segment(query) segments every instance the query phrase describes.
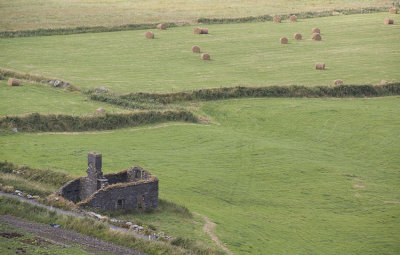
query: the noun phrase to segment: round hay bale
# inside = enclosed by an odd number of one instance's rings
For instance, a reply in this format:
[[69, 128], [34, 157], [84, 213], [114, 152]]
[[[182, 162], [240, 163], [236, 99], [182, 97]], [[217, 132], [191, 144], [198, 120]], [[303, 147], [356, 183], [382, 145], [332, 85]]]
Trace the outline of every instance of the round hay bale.
[[385, 18], [384, 20], [384, 24], [389, 25], [390, 24], [394, 24], [394, 20], [390, 18]]
[[280, 37], [280, 43], [283, 44], [287, 44], [288, 43], [288, 39], [286, 37], [282, 37], [281, 39]]
[[318, 28], [313, 28], [312, 31], [312, 33], [319, 33], [320, 35], [320, 29]]
[[162, 23], [161, 23], [157, 25], [157, 29], [162, 30], [166, 30], [167, 28], [166, 24]]
[[273, 18], [273, 22], [276, 23], [281, 23], [281, 18], [278, 16], [274, 16]]
[[201, 28], [198, 27], [194, 29], [194, 34], [201, 34]]
[[206, 53], [202, 53], [204, 54], [201, 54], [201, 59], [204, 60], [210, 60], [210, 55]]
[[95, 116], [97, 114], [105, 114], [106, 112], [107, 111], [103, 108], [99, 108], [95, 110], [94, 112]]
[[208, 28], [200, 28], [198, 27], [194, 29], [194, 33], [197, 34], [208, 34]]
[[391, 14], [397, 14], [397, 9], [394, 7], [390, 9], [389, 12]]
[[381, 85], [385, 85], [389, 83], [385, 80], [381, 80], [379, 84]]
[[146, 31], [145, 38], [150, 39], [154, 39], [154, 33], [150, 31], [148, 31], [147, 33]]
[[320, 70], [325, 70], [325, 63], [321, 62], [317, 62], [315, 65], [315, 69]]
[[293, 35], [293, 38], [296, 40], [302, 40], [302, 35], [299, 33], [297, 33]]
[[200, 53], [200, 47], [196, 45], [195, 44], [192, 48], [192, 52], [195, 53]]
[[318, 33], [313, 33], [311, 39], [317, 41], [321, 41], [322, 39], [321, 35]]
[[2, 74], [0, 72], [0, 80], [2, 80]]
[[294, 15], [290, 16], [290, 19], [288, 19], [292, 22], [297, 22], [297, 17]]
[[334, 80], [334, 85], [343, 85], [344, 84], [342, 80], [338, 79], [336, 80]]
[[20, 84], [19, 80], [13, 78], [9, 78], [8, 81], [8, 85], [11, 86], [20, 86]]

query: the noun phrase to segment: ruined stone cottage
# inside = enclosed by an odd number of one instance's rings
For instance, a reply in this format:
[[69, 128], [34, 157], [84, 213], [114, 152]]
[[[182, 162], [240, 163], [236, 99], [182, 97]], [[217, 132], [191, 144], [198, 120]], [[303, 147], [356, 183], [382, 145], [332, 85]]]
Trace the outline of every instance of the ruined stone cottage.
[[132, 210], [158, 209], [158, 179], [143, 168], [137, 166], [114, 174], [109, 174], [103, 175], [102, 168], [102, 155], [91, 151], [88, 155], [88, 160], [87, 177], [78, 178], [67, 183], [58, 191], [59, 195], [75, 203], [81, 207], [91, 207], [96, 209], [109, 210], [127, 209]]

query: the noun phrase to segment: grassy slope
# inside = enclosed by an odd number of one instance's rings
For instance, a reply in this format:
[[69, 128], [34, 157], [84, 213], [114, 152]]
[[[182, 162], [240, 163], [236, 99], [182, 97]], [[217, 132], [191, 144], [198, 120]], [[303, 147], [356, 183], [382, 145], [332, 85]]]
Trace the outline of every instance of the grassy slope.
[[[186, 206], [191, 210], [205, 214], [217, 224], [217, 234], [233, 252], [241, 254], [395, 254], [400, 248], [398, 238], [400, 226], [398, 222], [400, 193], [398, 188], [399, 178], [398, 172], [400, 147], [398, 140], [400, 127], [399, 97], [370, 99], [256, 99], [234, 100], [207, 103], [200, 110], [221, 125], [178, 126], [136, 131], [121, 130], [99, 135], [92, 134], [72, 135], [1, 134], [0, 141], [3, 149], [0, 153], [0, 159], [42, 167], [66, 170], [76, 175], [83, 175], [86, 167], [86, 152], [95, 150], [103, 153], [104, 172], [111, 172], [135, 165], [142, 165], [160, 178], [160, 196]], [[366, 188], [353, 188], [354, 184], [364, 185]], [[396, 200], [397, 204], [383, 203]]]
[[[388, 14], [379, 13], [368, 15], [354, 15], [303, 20], [296, 23], [285, 22], [280, 24], [269, 22], [261, 23], [223, 25], [209, 25], [210, 35], [193, 35], [193, 27], [182, 27], [156, 32], [156, 40], [144, 39], [144, 31], [133, 31], [93, 34], [28, 38], [0, 39], [0, 46], [8, 50], [0, 52], [0, 66], [26, 72], [63, 78], [83, 88], [90, 88], [103, 86], [119, 92], [146, 91], [164, 91], [196, 89], [210, 87], [246, 85], [250, 86], [283, 84], [320, 85], [332, 84], [334, 79], [342, 79], [347, 84], [379, 83], [381, 79], [400, 81], [400, 76], [396, 69], [400, 64], [399, 40], [400, 26], [388, 26], [383, 24], [383, 20]], [[212, 61], [201, 61], [199, 54], [191, 54], [191, 46], [198, 44], [203, 51], [211, 54]], [[321, 27], [323, 41], [319, 42], [309, 40], [312, 27]], [[327, 71], [318, 71], [314, 69], [315, 62], [326, 62]], [[304, 34], [304, 41], [295, 41], [290, 38], [297, 32]], [[279, 38], [283, 36], [289, 37], [290, 41], [288, 45], [279, 45]], [[396, 24], [400, 21], [395, 15]]]
[[392, 1], [386, 0], [357, 0], [353, 1], [343, 0], [332, 0], [328, 1], [314, 0], [301, 1], [293, 0], [282, 0], [268, 1], [254, 0], [240, 1], [218, 0], [172, 0], [168, 1], [148, 0], [144, 1], [132, 0], [114, 0], [108, 1], [88, 0], [84, 1], [78, 0], [39, 0], [35, 1], [25, 0], [0, 0], [0, 30], [24, 30], [29, 29], [86, 26], [105, 26], [138, 23], [177, 22], [190, 22], [202, 17], [232, 17], [255, 16], [270, 14], [294, 13], [301, 12], [351, 8], [391, 6]]
[[40, 85], [27, 83], [21, 83], [21, 86], [17, 87], [12, 87], [7, 85], [7, 81], [0, 81], [0, 116], [15, 114], [34, 113], [32, 112], [47, 113], [80, 114], [92, 114], [94, 110], [100, 107], [106, 109], [107, 112], [124, 112], [126, 110], [103, 103], [87, 100], [85, 96], [79, 93], [71, 93], [54, 89], [50, 89]]

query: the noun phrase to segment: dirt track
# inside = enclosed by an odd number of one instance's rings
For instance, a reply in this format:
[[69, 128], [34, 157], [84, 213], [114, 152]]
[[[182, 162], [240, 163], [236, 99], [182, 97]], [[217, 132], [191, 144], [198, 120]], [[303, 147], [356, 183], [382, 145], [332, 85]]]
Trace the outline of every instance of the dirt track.
[[199, 213], [195, 212], [193, 213], [195, 214], [202, 217], [205, 221], [206, 223], [203, 228], [203, 231], [207, 233], [214, 242], [228, 254], [231, 255], [233, 255], [233, 253], [219, 241], [218, 237], [211, 231], [215, 228], [216, 224], [210, 221], [208, 217]]
[[93, 237], [81, 234], [71, 230], [59, 228], [54, 228], [48, 225], [44, 225], [29, 221], [19, 218], [7, 215], [0, 215], [0, 224], [6, 224], [14, 228], [20, 229], [33, 235], [52, 241], [56, 243], [61, 244], [68, 246], [73, 245], [78, 245], [84, 250], [90, 253], [95, 254], [112, 254], [125, 255], [129, 254], [138, 255], [145, 255], [147, 254], [136, 250], [133, 250], [125, 247], [106, 242]]

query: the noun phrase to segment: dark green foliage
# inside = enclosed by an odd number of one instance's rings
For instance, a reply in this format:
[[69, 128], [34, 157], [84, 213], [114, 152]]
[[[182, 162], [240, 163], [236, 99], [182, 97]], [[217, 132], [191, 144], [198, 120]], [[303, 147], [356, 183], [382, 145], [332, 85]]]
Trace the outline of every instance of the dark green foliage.
[[177, 246], [179, 246], [183, 248], [188, 248], [193, 246], [194, 245], [194, 241], [187, 238], [178, 237], [171, 241], [171, 244]]
[[145, 110], [158, 110], [165, 109], [165, 106], [159, 103], [154, 100], [149, 99], [145, 100], [127, 100], [113, 94], [107, 93], [97, 93], [89, 91], [88, 91], [84, 93], [89, 95], [90, 100], [103, 102], [119, 106], [130, 109]]
[[45, 115], [37, 113], [34, 113], [21, 116], [6, 116], [0, 118], [0, 128], [5, 129], [12, 127], [16, 127], [19, 131], [30, 132], [47, 132], [51, 131], [55, 132], [66, 131], [76, 131], [99, 130], [115, 129], [119, 128], [130, 127], [158, 122], [171, 121], [181, 121], [196, 122], [197, 119], [191, 112], [182, 110], [183, 111], [141, 111], [128, 113], [112, 114], [77, 116], [57, 114], [53, 114]]
[[58, 187], [63, 185], [67, 182], [73, 179], [72, 177], [64, 173], [55, 171], [50, 169], [37, 169], [31, 168], [27, 166], [17, 166], [12, 163], [5, 161], [0, 161], [0, 172], [5, 173], [13, 173], [13, 170], [17, 170], [24, 173], [18, 176], [20, 176], [26, 179], [47, 184]]
[[346, 97], [372, 97], [385, 96], [400, 95], [400, 83], [390, 83], [392, 84], [380, 85], [352, 85], [330, 86], [319, 86], [311, 87], [292, 85], [294, 86], [279, 86], [257, 87], [231, 87], [221, 88], [203, 89], [196, 91], [158, 94], [150, 93], [133, 93], [120, 96], [123, 99], [135, 101], [139, 99], [150, 99], [160, 103], [166, 104], [185, 101], [198, 100], [217, 100], [233, 98], [254, 97], [310, 97], [314, 98], [319, 97], [335, 97], [339, 98]]
[[[65, 35], [73, 34], [88, 33], [111, 32], [119, 31], [136, 30], [149, 29], [156, 28], [156, 24], [129, 24], [125, 25], [110, 27], [106, 27], [102, 26], [90, 27], [82, 26], [84, 27], [68, 28], [46, 29], [27, 30], [19, 31], [6, 31], [0, 32], [0, 38], [28, 37], [37, 36]], [[178, 26], [174, 23], [167, 23], [167, 27], [175, 27]]]
[[[295, 13], [288, 15], [280, 15], [282, 20], [288, 19], [292, 15], [296, 15], [300, 19], [323, 17], [332, 16], [336, 14], [334, 13], [339, 13], [343, 15], [358, 14], [372, 13], [379, 12], [383, 12], [387, 11], [387, 8], [382, 7], [380, 8], [375, 8], [353, 9], [341, 9], [330, 11], [311, 12]], [[212, 24], [221, 24], [236, 23], [257, 22], [261, 22], [272, 21], [273, 16], [269, 15], [258, 16], [254, 17], [254, 16], [235, 18], [199, 18], [197, 23]]]

